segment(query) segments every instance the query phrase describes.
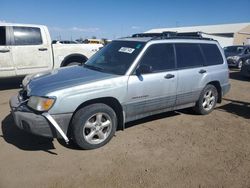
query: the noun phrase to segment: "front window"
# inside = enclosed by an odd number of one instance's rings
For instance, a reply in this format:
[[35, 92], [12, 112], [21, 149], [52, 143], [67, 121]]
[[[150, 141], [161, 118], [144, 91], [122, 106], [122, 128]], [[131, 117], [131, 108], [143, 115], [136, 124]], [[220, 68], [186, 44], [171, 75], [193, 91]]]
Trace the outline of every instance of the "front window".
[[103, 72], [120, 75], [124, 75], [143, 48], [145, 44], [145, 42], [130, 41], [113, 41], [98, 52], [83, 65], [87, 68], [92, 69]]

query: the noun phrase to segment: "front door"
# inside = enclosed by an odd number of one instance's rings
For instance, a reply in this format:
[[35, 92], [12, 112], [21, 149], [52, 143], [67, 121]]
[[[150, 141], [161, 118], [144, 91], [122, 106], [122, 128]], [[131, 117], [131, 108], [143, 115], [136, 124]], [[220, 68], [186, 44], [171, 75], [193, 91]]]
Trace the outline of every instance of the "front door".
[[171, 110], [174, 105], [175, 105], [176, 95], [177, 75], [175, 70], [175, 62], [174, 49], [172, 44], [153, 44], [147, 49], [139, 63], [137, 67], [148, 67], [148, 72], [141, 71], [140, 73], [133, 74], [129, 77], [128, 84], [128, 92], [126, 105], [126, 121], [130, 121], [161, 112]]
[[10, 39], [9, 41], [9, 36], [8, 34], [9, 28], [4, 26], [1, 26], [0, 29], [0, 78], [9, 77], [15, 76], [16, 75], [15, 70], [12, 59], [12, 55], [11, 46], [9, 45]]

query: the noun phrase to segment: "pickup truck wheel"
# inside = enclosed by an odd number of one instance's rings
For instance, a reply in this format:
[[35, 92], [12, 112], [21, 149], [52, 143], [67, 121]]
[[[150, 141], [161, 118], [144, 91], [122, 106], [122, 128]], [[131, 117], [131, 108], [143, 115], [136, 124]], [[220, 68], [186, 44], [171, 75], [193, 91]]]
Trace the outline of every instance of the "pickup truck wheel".
[[209, 114], [214, 108], [217, 102], [218, 98], [218, 92], [215, 86], [213, 85], [208, 84], [203, 90], [200, 95], [199, 99], [196, 104], [195, 108], [194, 108], [197, 113], [203, 115]]
[[85, 149], [95, 149], [100, 147], [108, 143], [111, 139], [115, 133], [117, 126], [117, 118], [116, 114], [112, 108], [106, 105], [101, 103], [96, 103], [98, 104], [93, 104], [80, 109], [75, 114], [72, 121], [73, 140], [80, 148]]
[[77, 65], [81, 65], [83, 63], [76, 62], [72, 62], [66, 65], [67, 66], [72, 66]]

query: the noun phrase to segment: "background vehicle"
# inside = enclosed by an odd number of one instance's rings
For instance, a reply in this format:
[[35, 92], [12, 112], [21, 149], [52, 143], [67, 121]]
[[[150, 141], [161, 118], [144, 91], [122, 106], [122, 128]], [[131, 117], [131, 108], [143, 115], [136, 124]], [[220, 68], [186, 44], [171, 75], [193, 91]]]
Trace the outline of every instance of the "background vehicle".
[[[130, 38], [125, 38], [113, 41], [92, 57], [82, 66], [74, 66], [58, 70], [42, 75], [27, 76], [23, 82], [24, 89], [16, 96], [12, 97], [10, 103], [16, 124], [21, 128], [36, 134], [51, 137], [63, 137], [67, 143], [70, 136], [77, 144], [84, 149], [93, 149], [105, 145], [113, 136], [117, 128], [124, 129], [124, 123], [158, 113], [190, 107], [194, 107], [195, 111], [200, 114], [209, 114], [214, 108], [217, 102], [221, 102], [222, 98], [230, 89], [228, 67], [222, 50], [216, 41], [195, 36], [185, 35], [181, 36], [172, 33], [158, 35], [136, 35]], [[53, 132], [51, 124], [56, 128]]]
[[238, 67], [236, 68], [241, 69], [243, 62], [249, 58], [250, 58], [250, 47], [249, 45], [243, 46], [244, 45], [240, 45], [236, 46], [229, 46], [224, 48], [225, 56], [226, 56], [229, 67]]
[[250, 59], [249, 59], [245, 61], [244, 60], [241, 70], [241, 75], [245, 76], [250, 78]]
[[0, 23], [0, 60], [1, 58], [0, 67], [0, 78], [20, 76], [54, 69], [60, 67], [84, 63], [90, 57], [100, 49], [104, 45], [100, 44], [52, 44], [49, 32], [47, 27], [42, 25], [32, 25]]

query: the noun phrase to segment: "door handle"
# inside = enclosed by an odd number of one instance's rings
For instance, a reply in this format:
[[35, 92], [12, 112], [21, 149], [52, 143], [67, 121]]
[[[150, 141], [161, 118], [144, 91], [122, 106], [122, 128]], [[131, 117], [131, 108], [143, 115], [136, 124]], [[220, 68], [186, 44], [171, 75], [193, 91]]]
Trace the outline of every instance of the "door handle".
[[11, 51], [8, 49], [2, 49], [1, 51], [0, 49], [0, 53], [4, 53], [9, 52]]
[[172, 74], [168, 74], [163, 77], [166, 79], [170, 79], [175, 77], [176, 76]]
[[198, 72], [201, 74], [203, 74], [207, 72], [206, 70], [202, 69]]
[[37, 50], [42, 51], [47, 51], [49, 49], [45, 48], [40, 48]]

